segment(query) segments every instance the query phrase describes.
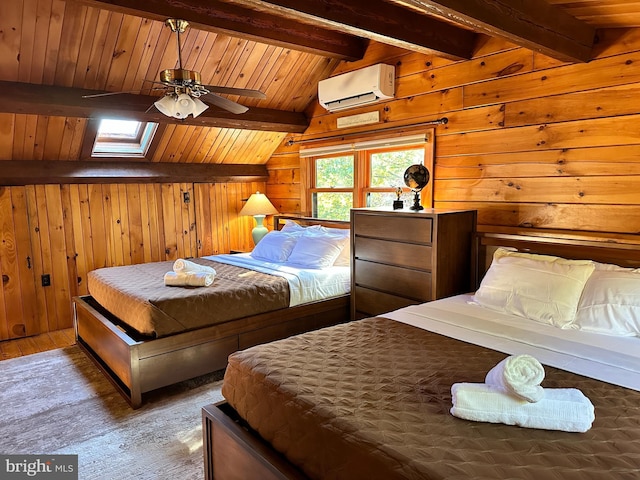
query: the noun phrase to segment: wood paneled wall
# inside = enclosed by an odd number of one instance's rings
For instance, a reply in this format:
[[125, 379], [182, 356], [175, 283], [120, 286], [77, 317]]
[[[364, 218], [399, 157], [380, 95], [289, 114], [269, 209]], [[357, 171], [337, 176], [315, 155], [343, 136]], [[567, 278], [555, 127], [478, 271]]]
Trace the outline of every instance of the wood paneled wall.
[[[252, 248], [251, 231], [255, 221], [250, 217], [241, 217], [237, 214], [250, 194], [266, 187], [263, 182], [251, 183], [187, 184], [157, 184], [43, 185], [16, 187], [0, 187], [0, 271], [2, 282], [0, 293], [0, 340], [47, 332], [72, 326], [71, 297], [87, 293], [87, 272], [100, 267], [125, 265], [207, 255]], [[51, 286], [42, 286], [42, 275], [49, 275]]]
[[[478, 209], [479, 229], [487, 231], [583, 231], [620, 240], [638, 241], [640, 232], [640, 28], [602, 31], [594, 60], [586, 64], [564, 64], [528, 50], [488, 39], [480, 44], [472, 61], [453, 62], [423, 55], [402, 53], [376, 45], [362, 62], [340, 65], [339, 72], [383, 61], [397, 66], [396, 100], [339, 114], [329, 114], [318, 106], [314, 109], [310, 128], [295, 140], [307, 140], [353, 132], [367, 133], [377, 129], [404, 125], [409, 132], [410, 125], [442, 117], [449, 118], [448, 124], [436, 128], [436, 164], [434, 173], [434, 207]], [[303, 193], [303, 186], [299, 181], [297, 147], [283, 145], [267, 164], [271, 176], [266, 190], [269, 196], [294, 208]], [[336, 118], [373, 110], [380, 111], [381, 125], [336, 130]], [[324, 139], [324, 143], [341, 141]]]

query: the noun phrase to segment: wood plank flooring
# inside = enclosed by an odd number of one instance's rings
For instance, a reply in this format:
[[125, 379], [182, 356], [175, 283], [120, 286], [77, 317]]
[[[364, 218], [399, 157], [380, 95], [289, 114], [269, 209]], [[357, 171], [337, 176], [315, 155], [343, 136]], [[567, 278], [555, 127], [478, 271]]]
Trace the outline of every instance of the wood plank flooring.
[[54, 331], [35, 336], [3, 341], [0, 344], [0, 361], [50, 350], [69, 346], [75, 344], [74, 328]]

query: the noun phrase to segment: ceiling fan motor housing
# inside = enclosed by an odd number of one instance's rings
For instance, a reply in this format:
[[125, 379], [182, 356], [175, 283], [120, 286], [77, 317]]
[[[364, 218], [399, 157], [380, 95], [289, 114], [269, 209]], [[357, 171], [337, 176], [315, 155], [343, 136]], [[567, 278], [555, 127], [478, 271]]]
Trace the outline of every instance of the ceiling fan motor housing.
[[167, 69], [160, 72], [160, 78], [161, 82], [173, 86], [186, 86], [201, 85], [201, 76], [199, 72], [183, 69]]

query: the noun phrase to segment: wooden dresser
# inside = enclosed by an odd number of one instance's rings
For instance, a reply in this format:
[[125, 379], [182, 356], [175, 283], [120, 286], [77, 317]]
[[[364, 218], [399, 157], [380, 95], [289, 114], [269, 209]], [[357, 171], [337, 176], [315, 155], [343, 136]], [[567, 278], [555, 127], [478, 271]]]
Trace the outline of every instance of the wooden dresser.
[[373, 316], [407, 306], [470, 291], [475, 287], [472, 282], [475, 257], [472, 244], [476, 223], [476, 210], [453, 211], [449, 210], [427, 209], [421, 211], [361, 208], [351, 210], [351, 319]]

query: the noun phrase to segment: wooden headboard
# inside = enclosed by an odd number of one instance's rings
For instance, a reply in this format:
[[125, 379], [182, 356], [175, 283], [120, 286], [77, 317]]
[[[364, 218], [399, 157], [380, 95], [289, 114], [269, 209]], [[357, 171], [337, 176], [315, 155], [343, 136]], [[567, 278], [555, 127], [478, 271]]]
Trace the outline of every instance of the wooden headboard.
[[303, 217], [291, 215], [274, 215], [274, 229], [280, 230], [284, 224], [286, 220], [292, 220], [303, 226], [321, 225], [326, 227], [333, 228], [350, 229], [350, 221], [328, 220], [309, 217]]
[[575, 232], [567, 233], [541, 233], [529, 235], [518, 233], [495, 233], [483, 232], [477, 234], [478, 284], [490, 266], [493, 254], [498, 247], [510, 247], [526, 253], [553, 255], [569, 259], [588, 259], [603, 263], [608, 263], [633, 268], [640, 268], [640, 237], [626, 236], [615, 237], [588, 233]]

